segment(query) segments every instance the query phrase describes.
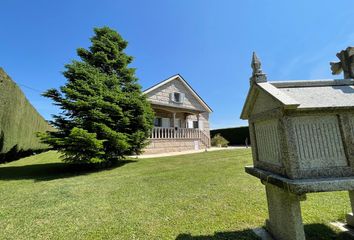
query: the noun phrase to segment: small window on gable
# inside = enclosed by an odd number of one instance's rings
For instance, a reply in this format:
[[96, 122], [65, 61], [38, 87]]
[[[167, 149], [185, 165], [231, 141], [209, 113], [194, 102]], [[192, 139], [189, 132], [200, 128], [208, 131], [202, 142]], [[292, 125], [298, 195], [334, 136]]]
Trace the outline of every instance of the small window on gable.
[[174, 92], [170, 94], [171, 98], [171, 102], [172, 101], [176, 103], [183, 103], [184, 99], [184, 93], [176, 92]]
[[180, 103], [181, 101], [181, 94], [178, 92], [174, 92], [174, 98], [175, 102], [176, 102]]

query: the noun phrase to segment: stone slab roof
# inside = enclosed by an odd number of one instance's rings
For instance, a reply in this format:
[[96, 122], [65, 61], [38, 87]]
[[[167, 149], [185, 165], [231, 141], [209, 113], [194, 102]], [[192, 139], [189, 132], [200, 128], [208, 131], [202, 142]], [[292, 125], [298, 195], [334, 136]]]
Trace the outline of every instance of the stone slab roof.
[[314, 80], [280, 81], [275, 81], [255, 83], [251, 85], [244, 107], [241, 114], [241, 119], [248, 119], [249, 113], [257, 97], [257, 91], [263, 91], [269, 95], [278, 102], [286, 109], [290, 109], [307, 110], [323, 108], [325, 109], [332, 108], [354, 108], [354, 79], [343, 79], [341, 80]]
[[278, 82], [271, 82], [267, 83], [275, 87], [278, 91], [272, 94], [277, 94], [279, 92], [298, 103], [297, 109], [329, 108], [350, 107], [354, 107], [354, 80], [314, 80], [312, 81], [300, 81]]

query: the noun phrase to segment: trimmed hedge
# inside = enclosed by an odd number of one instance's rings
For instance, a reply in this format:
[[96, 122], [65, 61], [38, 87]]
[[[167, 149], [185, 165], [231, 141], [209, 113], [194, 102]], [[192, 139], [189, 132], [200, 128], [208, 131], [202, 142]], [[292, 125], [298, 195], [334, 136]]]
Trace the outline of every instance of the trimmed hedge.
[[11, 159], [4, 159], [4, 156], [13, 155], [15, 150], [20, 153], [29, 152], [35, 150], [46, 149], [48, 146], [40, 142], [36, 135], [37, 132], [43, 132], [49, 130], [55, 130], [48, 123], [34, 108], [29, 102], [21, 90], [16, 84], [5, 72], [1, 67], [0, 69], [0, 155], [1, 153], [0, 160], [6, 161]]
[[229, 141], [229, 145], [245, 145], [247, 138], [247, 144], [250, 145], [249, 129], [248, 126], [246, 127], [224, 128], [225, 129], [215, 129], [210, 131], [211, 137], [212, 138], [217, 134], [219, 134], [227, 140]]

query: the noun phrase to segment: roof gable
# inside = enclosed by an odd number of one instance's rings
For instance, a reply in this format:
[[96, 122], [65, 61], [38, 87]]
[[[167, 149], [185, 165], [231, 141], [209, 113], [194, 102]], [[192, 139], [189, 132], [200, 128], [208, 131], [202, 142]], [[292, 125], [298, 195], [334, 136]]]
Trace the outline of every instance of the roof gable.
[[256, 97], [251, 109], [250, 110], [250, 114], [252, 114], [252, 115], [260, 113], [278, 108], [282, 106], [283, 105], [273, 98], [268, 94], [262, 91], [258, 91], [257, 97]]
[[300, 105], [297, 101], [287, 95], [271, 84], [267, 82], [262, 82], [264, 83], [255, 83], [251, 84], [251, 87], [248, 93], [247, 98], [242, 111], [241, 115], [241, 119], [245, 120], [248, 119], [258, 97], [259, 96], [267, 96], [272, 99], [271, 100], [272, 102], [276, 102], [280, 105], [285, 107], [286, 108], [295, 108]]
[[183, 78], [181, 75], [177, 74], [149, 88], [142, 92], [147, 95], [152, 94], [159, 91], [159, 90], [163, 91], [165, 87], [166, 87], [174, 81], [178, 81], [183, 87], [196, 101], [200, 106], [208, 112], [212, 112], [212, 110], [197, 93]]

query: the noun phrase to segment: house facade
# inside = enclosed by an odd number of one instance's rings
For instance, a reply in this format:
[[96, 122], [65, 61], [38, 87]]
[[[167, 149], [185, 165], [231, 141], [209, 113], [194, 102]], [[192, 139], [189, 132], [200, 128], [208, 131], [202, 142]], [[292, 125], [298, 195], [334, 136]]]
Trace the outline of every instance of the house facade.
[[205, 149], [210, 147], [210, 138], [209, 115], [212, 110], [184, 79], [181, 75], [177, 74], [159, 83], [144, 91], [155, 113], [154, 125], [149, 140], [149, 145], [144, 149], [144, 153], [149, 154]]

